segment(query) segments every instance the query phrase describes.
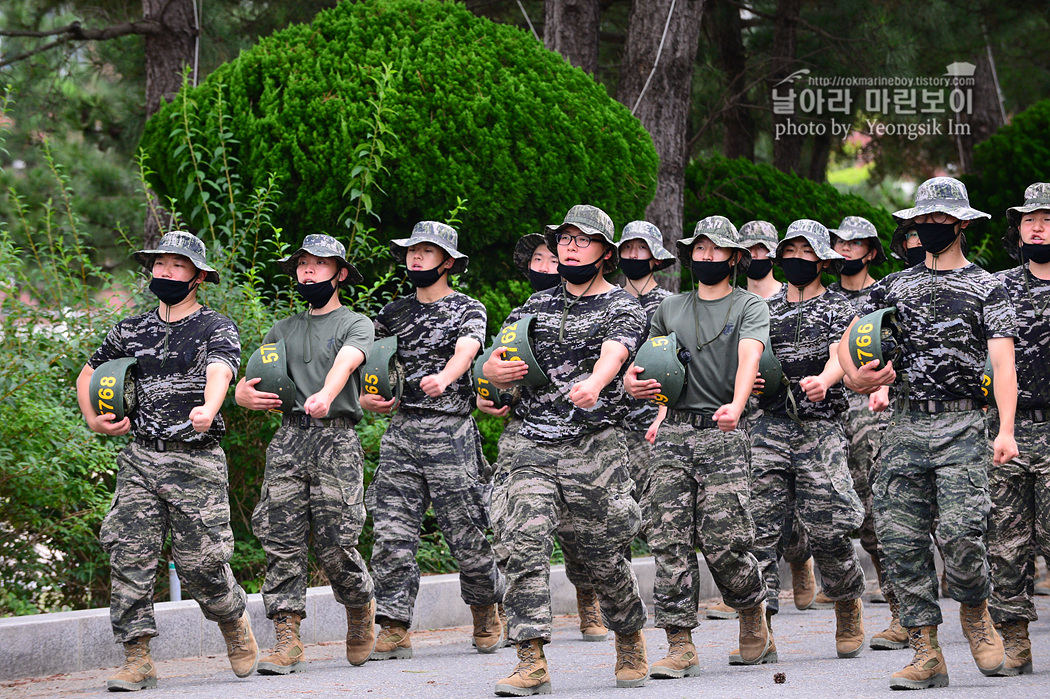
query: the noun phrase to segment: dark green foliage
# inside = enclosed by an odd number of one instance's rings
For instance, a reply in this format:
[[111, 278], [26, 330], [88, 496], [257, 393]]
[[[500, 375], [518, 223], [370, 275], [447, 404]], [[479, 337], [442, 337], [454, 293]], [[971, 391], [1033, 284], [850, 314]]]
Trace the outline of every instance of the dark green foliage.
[[387, 63], [397, 74], [386, 90], [387, 124], [398, 140], [385, 143], [389, 173], [370, 197], [381, 220], [377, 234], [380, 242], [406, 235], [412, 224], [421, 219], [443, 220], [462, 197], [468, 202], [460, 217], [464, 249], [473, 257], [472, 274], [492, 281], [511, 274], [510, 253], [516, 238], [560, 218], [571, 205], [585, 201], [603, 207], [618, 223], [641, 217], [655, 190], [657, 158], [648, 134], [623, 106], [609, 98], [601, 86], [520, 30], [479, 18], [458, 4], [423, 0], [375, 0], [342, 4], [318, 15], [313, 24], [293, 26], [272, 36], [219, 69], [190, 93], [198, 108], [185, 125], [175, 104], [164, 108], [148, 122], [141, 144], [150, 157], [156, 191], [176, 199], [178, 208], [193, 226], [202, 227], [198, 193], [193, 191], [173, 129], [187, 129], [200, 135], [202, 151], [210, 152], [218, 128], [214, 105], [221, 90], [230, 118], [227, 125], [237, 142], [231, 152], [246, 188], [253, 189], [275, 172], [284, 195], [273, 221], [292, 239], [312, 230], [340, 234], [350, 198], [344, 191], [367, 134], [376, 77]]

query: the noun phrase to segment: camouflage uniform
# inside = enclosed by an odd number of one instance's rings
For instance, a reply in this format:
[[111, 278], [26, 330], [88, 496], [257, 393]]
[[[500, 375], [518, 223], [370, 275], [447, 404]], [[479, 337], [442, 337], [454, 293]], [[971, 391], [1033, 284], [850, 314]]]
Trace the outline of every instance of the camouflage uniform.
[[483, 304], [457, 291], [437, 301], [423, 304], [414, 295], [400, 298], [384, 306], [375, 322], [376, 337], [398, 336], [398, 356], [405, 369], [404, 391], [397, 411], [381, 441], [379, 464], [366, 495], [366, 505], [373, 518], [375, 537], [371, 563], [376, 590], [377, 618], [401, 622], [409, 627], [421, 573], [415, 560], [423, 516], [431, 504], [448, 546], [459, 564], [462, 599], [469, 605], [492, 605], [502, 600], [503, 582], [492, 547], [484, 533], [489, 524], [487, 505], [491, 489], [485, 478], [487, 465], [482, 454], [479, 431], [470, 414], [474, 397], [468, 371], [437, 397], [428, 397], [420, 386], [422, 378], [440, 372], [454, 354], [457, 339], [466, 336], [484, 342], [486, 318]]
[[247, 596], [234, 578], [228, 562], [233, 552], [225, 455], [218, 444], [226, 430], [221, 415], [217, 415], [207, 433], [197, 433], [188, 418], [191, 408], [203, 404], [207, 367], [216, 362], [236, 372], [240, 362], [240, 338], [233, 321], [204, 306], [190, 316], [169, 324], [161, 320], [156, 309], [119, 321], [87, 363], [95, 370], [106, 361], [124, 357], [136, 357], [135, 377], [138, 408], [131, 416], [131, 432], [136, 439], [118, 455], [117, 483], [113, 501], [101, 527], [100, 539], [111, 560], [111, 621], [116, 641], [121, 644], [143, 636], [157, 636], [152, 604], [158, 563], [168, 533], [172, 535], [172, 552], [176, 570], [186, 592], [198, 602], [206, 618], [219, 622], [235, 622], [243, 613]]

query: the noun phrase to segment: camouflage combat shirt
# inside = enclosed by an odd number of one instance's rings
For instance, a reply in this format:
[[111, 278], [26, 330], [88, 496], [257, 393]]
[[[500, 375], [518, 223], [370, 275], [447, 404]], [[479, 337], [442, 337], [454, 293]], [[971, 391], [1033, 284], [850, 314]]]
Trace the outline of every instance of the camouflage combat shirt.
[[[830, 358], [830, 345], [839, 342], [855, 313], [849, 298], [828, 289], [817, 297], [801, 302], [788, 302], [788, 292], [797, 298], [798, 289], [786, 286], [767, 300], [770, 316], [770, 340], [773, 353], [781, 363], [798, 407], [798, 417], [802, 419], [831, 419], [847, 409], [848, 404], [841, 381], [829, 388], [824, 399], [819, 402], [811, 402], [799, 385], [800, 379], [821, 374]], [[767, 414], [781, 417], [788, 416], [786, 397], [765, 408]]]
[[957, 270], [933, 271], [921, 264], [889, 276], [873, 285], [868, 299], [858, 315], [895, 305], [904, 333], [904, 371], [898, 369], [897, 386], [905, 379], [908, 384], [908, 397], [912, 400], [951, 401], [965, 398], [983, 402], [980, 383], [988, 353], [987, 339], [997, 337], [1017, 337], [1017, 324], [1015, 312], [1003, 283], [973, 263]]
[[828, 290], [836, 292], [847, 298], [850, 302], [855, 313], [859, 315], [861, 308], [867, 299], [872, 287], [868, 286], [860, 290], [850, 290], [843, 288], [840, 282], [836, 281], [828, 285]]
[[[1039, 279], [1030, 273], [1026, 267], [1019, 266], [1012, 269], [999, 272], [993, 275], [1003, 283], [1013, 304], [1019, 326], [1018, 338], [1015, 342], [1015, 358], [1018, 389], [1017, 407], [1020, 411], [1050, 408], [1050, 280]], [[1027, 275], [1028, 289], [1024, 283]]]
[[457, 291], [431, 303], [422, 303], [412, 294], [392, 301], [383, 308], [375, 320], [375, 339], [396, 335], [398, 339], [397, 355], [405, 368], [405, 382], [401, 408], [421, 409], [448, 414], [469, 415], [474, 406], [470, 369], [448, 386], [439, 397], [429, 397], [420, 386], [421, 379], [441, 372], [454, 354], [457, 341], [462, 337], [474, 338], [479, 344], [484, 343], [487, 319], [485, 307], [478, 301]]
[[[628, 395], [624, 398], [628, 401], [629, 409], [625, 421], [625, 426], [628, 430], [645, 432], [649, 426], [656, 418], [659, 410], [657, 406], [647, 401], [637, 400]], [[655, 313], [661, 302], [673, 293], [657, 285], [654, 289], [636, 298], [642, 307], [646, 320], [643, 334], [643, 338], [648, 336], [649, 328]]]
[[[207, 433], [197, 433], [188, 416], [193, 407], [203, 405], [207, 368], [211, 363], [220, 363], [229, 367], [235, 376], [239, 370], [241, 349], [238, 329], [230, 319], [204, 305], [186, 318], [167, 324], [159, 317], [157, 308], [122, 320], [111, 329], [102, 344], [87, 362], [94, 370], [107, 361], [127, 357], [137, 357], [137, 364], [133, 367], [138, 405], [131, 417], [131, 431], [134, 437], [203, 444], [220, 440], [226, 431], [221, 413], [217, 414]], [[169, 331], [166, 357], [164, 351], [166, 326]]]
[[606, 341], [619, 342], [633, 356], [642, 341], [646, 315], [636, 299], [620, 287], [592, 296], [575, 297], [565, 292], [572, 307], [567, 310], [563, 339], [559, 341], [559, 332], [566, 303], [560, 286], [533, 294], [516, 314], [512, 313], [505, 322], [505, 326], [528, 314], [538, 316], [533, 324], [532, 343], [534, 354], [550, 381], [546, 386], [524, 389], [518, 413], [523, 416], [522, 436], [537, 442], [557, 442], [571, 439], [612, 426], [622, 427], [628, 408], [622, 377], [630, 361], [625, 361], [617, 375], [600, 393], [596, 405], [589, 409], [577, 408], [568, 397], [573, 385], [589, 377]]

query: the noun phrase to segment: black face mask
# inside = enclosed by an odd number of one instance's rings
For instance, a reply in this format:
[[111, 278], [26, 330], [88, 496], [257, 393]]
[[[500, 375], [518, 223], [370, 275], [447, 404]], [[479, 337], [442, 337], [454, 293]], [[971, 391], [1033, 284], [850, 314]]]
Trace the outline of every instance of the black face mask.
[[921, 246], [917, 247], [909, 248], [906, 251], [907, 264], [910, 266], [915, 266], [919, 264], [923, 264], [925, 261], [925, 249]]
[[407, 273], [409, 280], [415, 288], [425, 288], [433, 285], [444, 275], [447, 270], [442, 268], [443, 263], [430, 270], [416, 270], [408, 269]]
[[313, 308], [318, 309], [323, 307], [328, 303], [335, 291], [335, 286], [331, 283], [338, 275], [338, 271], [337, 274], [328, 280], [309, 284], [297, 283], [297, 291], [301, 297], [305, 299]]
[[528, 276], [532, 289], [536, 292], [546, 290], [555, 287], [560, 283], [561, 277], [558, 273], [543, 273], [528, 269]]
[[558, 265], [558, 274], [569, 283], [579, 285], [586, 283], [593, 279], [598, 273], [598, 262], [588, 264], [575, 266], [571, 266], [560, 263]]
[[628, 279], [633, 280], [641, 279], [649, 275], [653, 270], [649, 259], [633, 259], [621, 258], [619, 264], [620, 268]]
[[801, 288], [806, 286], [815, 280], [820, 274], [819, 261], [813, 261], [795, 257], [788, 257], [780, 260], [780, 266], [784, 273], [789, 283], [793, 286]]
[[924, 250], [936, 255], [940, 254], [953, 244], [958, 236], [954, 223], [916, 223], [915, 227]]
[[852, 276], [862, 273], [867, 264], [864, 260], [858, 259], [856, 260], [847, 260], [843, 262], [840, 274], [842, 276]]
[[1030, 261], [1037, 264], [1044, 264], [1050, 262], [1050, 244], [1034, 244], [1022, 243], [1021, 249], [1022, 259]]
[[176, 305], [185, 299], [191, 292], [196, 285], [191, 281], [180, 281], [169, 279], [158, 278], [154, 277], [151, 281], [149, 287], [150, 291], [162, 302], [169, 306]]
[[767, 258], [759, 260], [752, 259], [746, 271], [746, 276], [753, 280], [759, 280], [764, 278], [770, 274], [772, 270], [772, 259]]
[[728, 259], [724, 261], [691, 261], [691, 269], [693, 274], [701, 284], [709, 286], [717, 285], [728, 277], [732, 269], [732, 265]]

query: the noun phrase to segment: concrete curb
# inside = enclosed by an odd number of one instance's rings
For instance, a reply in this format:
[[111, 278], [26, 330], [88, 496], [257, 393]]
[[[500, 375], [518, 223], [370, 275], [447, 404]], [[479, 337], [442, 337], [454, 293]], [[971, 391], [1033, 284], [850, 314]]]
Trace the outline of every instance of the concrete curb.
[[[123, 651], [113, 640], [108, 609], [87, 610], [0, 619], [0, 680], [60, 674], [117, 666], [123, 662]], [[155, 660], [224, 655], [226, 646], [216, 625], [206, 620], [195, 601], [156, 603], [155, 614], [160, 635], [151, 642], [151, 651]], [[449, 628], [472, 625], [469, 607], [460, 599], [458, 574], [423, 576], [415, 605], [413, 628], [421, 629]], [[307, 618], [300, 629], [304, 643], [343, 641], [346, 633], [345, 609], [334, 601], [331, 587], [316, 587], [307, 591]], [[564, 566], [556, 565], [551, 570], [551, 600], [554, 614], [576, 614], [575, 590], [565, 577]], [[275, 640], [273, 626], [266, 618], [261, 594], [248, 595], [248, 607], [259, 648], [271, 648]], [[652, 557], [633, 560], [643, 598], [652, 612], [652, 595], [655, 570]], [[700, 556], [700, 598], [717, 598], [719, 594], [703, 560]], [[857, 546], [869, 582], [875, 578], [870, 558]], [[790, 590], [790, 568], [782, 562], [780, 575]]]

